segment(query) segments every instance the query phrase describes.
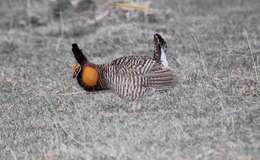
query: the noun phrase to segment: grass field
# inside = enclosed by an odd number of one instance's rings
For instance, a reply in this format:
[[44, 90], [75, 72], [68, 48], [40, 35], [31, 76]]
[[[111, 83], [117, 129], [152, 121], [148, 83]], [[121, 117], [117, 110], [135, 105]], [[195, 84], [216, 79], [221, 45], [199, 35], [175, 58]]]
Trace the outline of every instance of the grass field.
[[[151, 5], [156, 11], [156, 15], [148, 15], [140, 13], [128, 13], [118, 10], [113, 10], [104, 18], [95, 22], [93, 17], [98, 16], [105, 12], [107, 7], [101, 3], [87, 12], [80, 12], [71, 6], [64, 6], [41, 0], [11, 0], [0, 2], [0, 140], [0, 160], [20, 160], [24, 159], [43, 160], [97, 159], [104, 160], [120, 159], [131, 160], [171, 159], [186, 160], [255, 160], [260, 159], [260, 6], [259, 0], [178, 0], [152, 1]], [[71, 52], [71, 44], [76, 41], [94, 63], [104, 63], [121, 56], [128, 55], [153, 55], [153, 35], [156, 31], [166, 39], [168, 46], [168, 59], [178, 78], [178, 83], [176, 87], [164, 93], [158, 93], [141, 101], [142, 109], [136, 113], [132, 111], [131, 104], [119, 98], [111, 92], [87, 93], [83, 91], [72, 77], [71, 65], [76, 62]], [[63, 7], [62, 13], [55, 15], [54, 11]]]

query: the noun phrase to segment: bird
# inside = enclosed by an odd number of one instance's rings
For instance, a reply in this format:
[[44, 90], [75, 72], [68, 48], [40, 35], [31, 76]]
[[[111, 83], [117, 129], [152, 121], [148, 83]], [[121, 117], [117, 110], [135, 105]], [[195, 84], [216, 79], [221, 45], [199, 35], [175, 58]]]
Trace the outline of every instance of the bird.
[[166, 57], [167, 45], [165, 41], [160, 34], [156, 33], [154, 35], [154, 53], [153, 57], [145, 56], [124, 56], [116, 59], [109, 63], [101, 64], [95, 64], [89, 61], [75, 42], [72, 45], [72, 51], [77, 62], [77, 63], [72, 65], [73, 73], [73, 78], [77, 78], [79, 85], [87, 91], [92, 92], [94, 91], [111, 90], [116, 94], [123, 99], [133, 102], [133, 110], [135, 111], [140, 109], [140, 105], [139, 100], [146, 96], [151, 95], [157, 91], [166, 90], [174, 86], [177, 79], [173, 72], [173, 70], [168, 66], [168, 62]]

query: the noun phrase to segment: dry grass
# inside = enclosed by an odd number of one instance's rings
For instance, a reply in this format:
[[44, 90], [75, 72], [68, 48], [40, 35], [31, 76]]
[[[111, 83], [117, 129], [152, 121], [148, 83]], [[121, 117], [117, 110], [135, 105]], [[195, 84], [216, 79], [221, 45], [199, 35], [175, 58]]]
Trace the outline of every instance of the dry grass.
[[[120, 10], [112, 11], [104, 18], [92, 24], [90, 13], [80, 13], [71, 8], [65, 8], [64, 13], [57, 20], [52, 14], [52, 4], [45, 1], [32, 1], [10, 0], [9, 3], [1, 1], [0, 22], [0, 122], [0, 159], [66, 160], [73, 159], [212, 159], [256, 160], [260, 158], [260, 97], [259, 93], [260, 17], [259, 0], [244, 1], [240, 0], [207, 0], [164, 1], [159, 3], [154, 0], [153, 6], [159, 14], [153, 17], [140, 13], [126, 13]], [[168, 44], [168, 55], [170, 66], [174, 68], [179, 79], [179, 84], [173, 89], [163, 93], [158, 93], [142, 100], [143, 107], [139, 113], [133, 113], [129, 104], [110, 92], [100, 93], [85, 93], [72, 78], [71, 64], [75, 61], [71, 51], [71, 43], [76, 42], [84, 49], [91, 60], [98, 63], [104, 63], [120, 56], [132, 54], [152, 55], [153, 46], [152, 37], [154, 32], [159, 32], [164, 36]], [[100, 15], [106, 11], [106, 6], [97, 6], [95, 14]], [[40, 4], [42, 10], [36, 10]], [[35, 21], [31, 21], [33, 16]]]

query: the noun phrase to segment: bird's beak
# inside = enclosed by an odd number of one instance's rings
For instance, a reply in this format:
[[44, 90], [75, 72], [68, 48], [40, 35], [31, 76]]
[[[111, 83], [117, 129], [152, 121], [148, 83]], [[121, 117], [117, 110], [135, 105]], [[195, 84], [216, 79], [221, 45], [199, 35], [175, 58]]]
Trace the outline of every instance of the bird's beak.
[[81, 71], [81, 67], [80, 64], [73, 64], [72, 66], [73, 74], [73, 78], [76, 78], [80, 71]]

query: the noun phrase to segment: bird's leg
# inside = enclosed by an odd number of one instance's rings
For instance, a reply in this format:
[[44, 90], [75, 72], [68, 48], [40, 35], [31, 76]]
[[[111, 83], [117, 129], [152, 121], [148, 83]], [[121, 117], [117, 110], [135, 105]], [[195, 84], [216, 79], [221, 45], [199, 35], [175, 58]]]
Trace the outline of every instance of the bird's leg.
[[133, 111], [136, 112], [140, 110], [141, 108], [141, 104], [138, 100], [134, 100], [136, 101], [133, 101], [132, 106]]

